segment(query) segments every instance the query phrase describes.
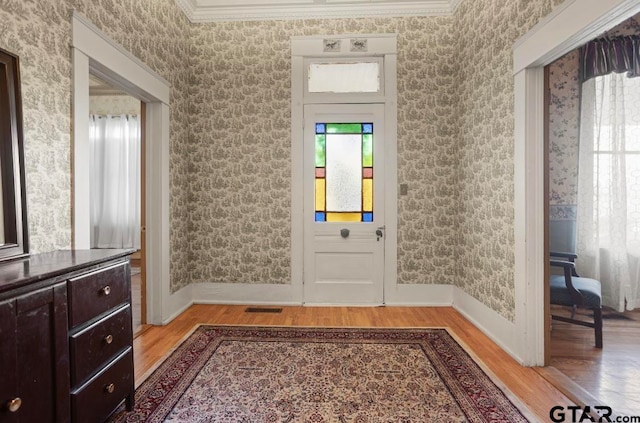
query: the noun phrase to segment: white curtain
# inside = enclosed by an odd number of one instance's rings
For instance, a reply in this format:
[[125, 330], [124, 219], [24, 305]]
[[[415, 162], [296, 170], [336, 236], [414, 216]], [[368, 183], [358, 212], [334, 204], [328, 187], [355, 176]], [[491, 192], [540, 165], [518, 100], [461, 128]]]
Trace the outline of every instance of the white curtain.
[[590, 277], [598, 280], [602, 283], [603, 304], [619, 311], [632, 310], [640, 304], [640, 78], [629, 78], [624, 74], [612, 73], [586, 80], [582, 86], [581, 120], [580, 129], [577, 238], [578, 269], [581, 276]]
[[140, 125], [138, 116], [134, 115], [105, 116], [99, 115], [90, 115], [90, 156], [91, 164], [90, 183], [91, 197], [90, 201], [91, 215], [91, 248], [140, 248], [140, 182], [141, 164]]

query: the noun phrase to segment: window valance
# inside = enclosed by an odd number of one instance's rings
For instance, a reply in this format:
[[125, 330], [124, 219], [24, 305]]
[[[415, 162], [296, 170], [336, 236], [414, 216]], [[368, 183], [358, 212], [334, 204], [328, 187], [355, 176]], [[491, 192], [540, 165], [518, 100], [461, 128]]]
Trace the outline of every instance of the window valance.
[[591, 78], [609, 74], [614, 72], [619, 73], [627, 72], [627, 77], [635, 77], [640, 76], [640, 36], [623, 36], [611, 38], [604, 38], [593, 40], [580, 48], [580, 80], [583, 82]]

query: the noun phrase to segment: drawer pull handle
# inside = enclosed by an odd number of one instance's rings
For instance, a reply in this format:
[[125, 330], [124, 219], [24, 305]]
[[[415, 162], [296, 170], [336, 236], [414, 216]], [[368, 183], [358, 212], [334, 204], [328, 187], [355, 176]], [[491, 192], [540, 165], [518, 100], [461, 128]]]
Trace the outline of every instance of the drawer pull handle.
[[111, 383], [105, 386], [105, 392], [111, 394], [113, 393], [115, 389], [115, 385], [112, 383]]
[[110, 295], [111, 291], [111, 289], [109, 285], [108, 285], [104, 287], [99, 291], [104, 295], [106, 296]]
[[113, 336], [110, 334], [108, 335], [104, 338], [104, 340], [106, 344], [111, 344], [113, 341]]
[[9, 401], [8, 400], [7, 406], [8, 410], [13, 413], [17, 412], [20, 408], [22, 404], [22, 401], [20, 397], [17, 397], [13, 399]]

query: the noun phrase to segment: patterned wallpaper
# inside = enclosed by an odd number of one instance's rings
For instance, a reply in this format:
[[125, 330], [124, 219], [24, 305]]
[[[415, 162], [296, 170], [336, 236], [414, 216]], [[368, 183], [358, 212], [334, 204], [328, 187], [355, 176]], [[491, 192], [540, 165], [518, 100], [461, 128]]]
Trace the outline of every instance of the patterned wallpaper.
[[188, 256], [189, 246], [189, 208], [188, 199], [189, 139], [191, 106], [189, 101], [190, 45], [189, 37], [190, 23], [173, 0], [83, 0], [79, 9], [97, 26], [168, 81], [171, 87], [170, 98], [170, 171], [169, 179], [170, 189], [170, 265], [171, 291], [174, 292], [190, 283], [188, 276], [189, 262]]
[[130, 96], [124, 95], [90, 95], [90, 114], [107, 115], [117, 115], [126, 114], [139, 115], [141, 106], [140, 100]]
[[290, 229], [290, 65], [289, 36], [342, 33], [398, 33], [398, 124], [399, 182], [409, 185], [409, 195], [399, 197], [399, 282], [404, 283], [454, 283], [508, 319], [513, 319], [513, 80], [511, 72], [512, 43], [555, 7], [561, 0], [505, 1], [465, 0], [453, 17], [399, 18], [249, 22], [189, 25], [173, 0], [0, 0], [0, 46], [21, 55], [24, 98], [28, 196], [33, 251], [70, 247], [70, 9], [75, 6], [94, 23], [171, 83], [171, 266], [172, 292], [191, 282], [289, 283]]
[[20, 58], [23, 98], [27, 199], [31, 251], [35, 253], [71, 247], [71, 142], [70, 138], [71, 92], [71, 10], [75, 8], [81, 12], [108, 35], [121, 44], [171, 83], [171, 162], [170, 166], [171, 204], [171, 276], [174, 290], [188, 283], [187, 274], [188, 229], [187, 186], [189, 100], [188, 96], [189, 40], [185, 35], [189, 29], [189, 22], [172, 0], [13, 0], [0, 0], [0, 47], [18, 54]]
[[455, 272], [455, 242], [454, 213], [456, 201], [455, 82], [451, 54], [453, 50], [452, 17], [396, 18], [223, 23], [193, 25], [194, 56], [191, 85], [193, 109], [192, 128], [191, 219], [195, 229], [191, 234], [192, 269], [191, 278], [194, 282], [290, 283], [290, 106], [291, 90], [290, 37], [301, 35], [355, 33], [398, 33], [398, 125], [399, 181], [409, 185], [409, 195], [399, 197], [399, 282], [404, 283], [453, 283]]
[[62, 7], [54, 0], [48, 2], [22, 1], [2, 1], [0, 9], [0, 47], [16, 54], [20, 57], [26, 174], [30, 251], [44, 251], [69, 247], [71, 242], [70, 185], [70, 83], [71, 67], [69, 47], [71, 28], [67, 7]]
[[513, 320], [515, 313], [514, 286], [514, 223], [513, 187], [514, 98], [512, 50], [513, 43], [559, 4], [561, 0], [539, 0], [523, 1], [501, 0], [464, 0], [455, 14], [456, 57], [461, 61], [457, 64], [457, 76], [460, 99], [457, 115], [459, 119], [459, 138], [456, 149], [459, 159], [458, 167], [459, 211], [456, 222], [458, 241], [458, 270], [456, 284], [468, 293], [508, 319]]
[[576, 49], [549, 65], [549, 170], [550, 174], [549, 185], [550, 204], [556, 212], [551, 214], [551, 219], [564, 217], [563, 209], [569, 210], [576, 203], [577, 187], [577, 171], [579, 127], [578, 122], [580, 103], [579, 99], [580, 87], [578, 76], [579, 55]]

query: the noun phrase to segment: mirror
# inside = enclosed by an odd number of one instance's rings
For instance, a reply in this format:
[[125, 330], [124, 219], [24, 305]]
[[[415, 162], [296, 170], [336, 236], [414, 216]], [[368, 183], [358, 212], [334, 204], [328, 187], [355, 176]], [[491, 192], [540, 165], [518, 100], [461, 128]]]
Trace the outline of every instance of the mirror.
[[0, 206], [0, 261], [28, 256], [28, 239], [24, 163], [22, 115], [22, 109], [19, 72], [19, 61], [16, 55], [0, 49]]

